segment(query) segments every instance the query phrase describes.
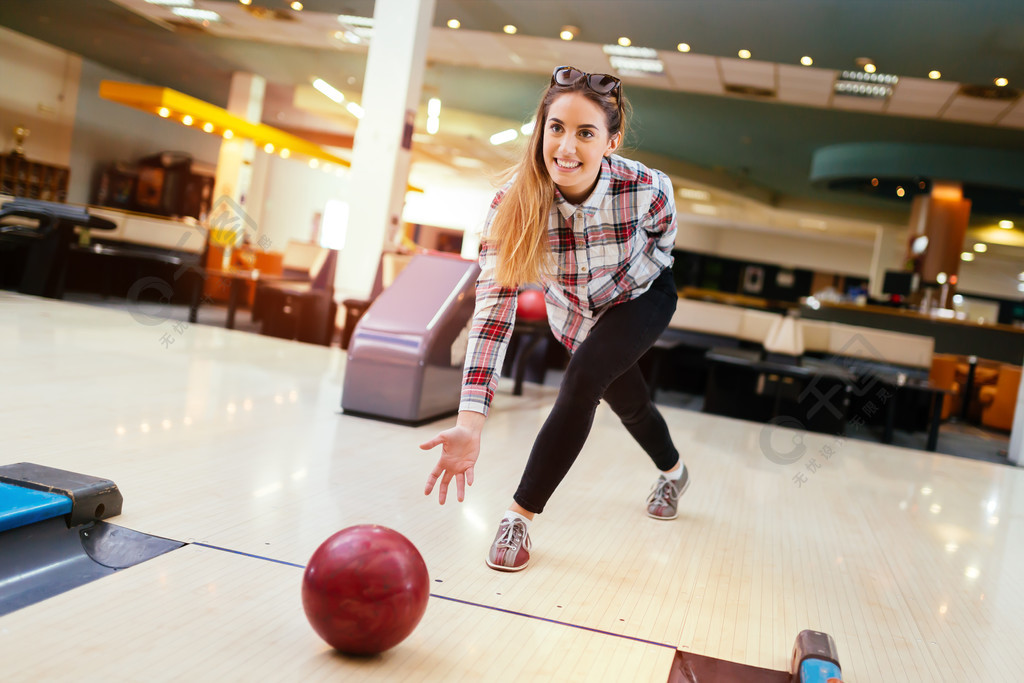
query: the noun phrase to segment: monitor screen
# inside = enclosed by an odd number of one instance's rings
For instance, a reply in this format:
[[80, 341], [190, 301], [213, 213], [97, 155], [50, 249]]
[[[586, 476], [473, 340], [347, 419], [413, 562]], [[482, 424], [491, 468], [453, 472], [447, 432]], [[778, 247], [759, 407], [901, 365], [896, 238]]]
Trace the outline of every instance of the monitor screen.
[[914, 291], [914, 284], [915, 274], [911, 272], [899, 271], [886, 271], [883, 282], [882, 293], [903, 296], [909, 296]]

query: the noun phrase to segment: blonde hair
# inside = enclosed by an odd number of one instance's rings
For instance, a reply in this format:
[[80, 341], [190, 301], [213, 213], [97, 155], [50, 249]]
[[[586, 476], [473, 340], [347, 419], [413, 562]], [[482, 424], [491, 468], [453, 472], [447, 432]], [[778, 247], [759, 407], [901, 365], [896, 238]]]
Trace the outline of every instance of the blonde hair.
[[548, 111], [556, 98], [566, 93], [581, 93], [604, 111], [609, 135], [625, 134], [625, 104], [620, 85], [617, 94], [601, 95], [590, 89], [582, 78], [571, 86], [550, 85], [546, 90], [537, 109], [534, 128], [521, 160], [506, 172], [506, 179], [511, 176], [513, 180], [503, 195], [485, 241], [497, 251], [496, 280], [502, 287], [515, 287], [538, 282], [551, 273], [553, 266], [547, 237], [548, 217], [554, 197], [554, 184], [547, 171], [543, 155], [543, 138]]

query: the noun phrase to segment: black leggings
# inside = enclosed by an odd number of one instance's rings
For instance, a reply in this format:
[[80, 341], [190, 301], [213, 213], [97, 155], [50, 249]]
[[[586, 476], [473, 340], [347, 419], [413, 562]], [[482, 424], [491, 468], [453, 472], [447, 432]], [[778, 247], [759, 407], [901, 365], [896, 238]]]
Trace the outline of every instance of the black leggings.
[[516, 503], [532, 513], [540, 513], [580, 452], [590, 432], [598, 403], [603, 397], [629, 432], [651, 458], [659, 469], [665, 471], [675, 466], [679, 458], [663, 418], [651, 401], [649, 391], [637, 362], [651, 347], [666, 328], [676, 308], [677, 296], [671, 271], [667, 269], [660, 274], [647, 292], [637, 298], [615, 306], [604, 313], [570, 359], [554, 406], [537, 437], [514, 499]]

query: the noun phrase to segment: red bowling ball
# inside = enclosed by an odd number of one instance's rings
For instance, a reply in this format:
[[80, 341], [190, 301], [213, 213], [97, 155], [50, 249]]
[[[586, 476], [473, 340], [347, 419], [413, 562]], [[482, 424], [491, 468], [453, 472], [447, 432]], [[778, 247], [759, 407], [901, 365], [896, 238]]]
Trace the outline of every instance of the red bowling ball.
[[424, 614], [429, 596], [429, 578], [424, 560], [414, 545], [400, 533], [379, 525], [357, 525], [338, 531], [320, 545], [309, 560], [303, 577], [302, 592], [303, 607], [310, 624], [320, 637], [339, 651], [351, 654], [376, 654], [395, 646], [412, 632]]
[[527, 321], [541, 321], [546, 320], [547, 316], [544, 291], [533, 289], [526, 289], [518, 294], [517, 309], [517, 316], [520, 320]]

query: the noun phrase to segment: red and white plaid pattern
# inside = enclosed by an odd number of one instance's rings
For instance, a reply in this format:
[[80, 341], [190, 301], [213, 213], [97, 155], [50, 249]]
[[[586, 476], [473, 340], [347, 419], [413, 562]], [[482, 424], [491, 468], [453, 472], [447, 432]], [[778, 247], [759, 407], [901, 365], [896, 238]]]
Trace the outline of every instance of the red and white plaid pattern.
[[[549, 324], [557, 340], [574, 352], [606, 309], [644, 294], [661, 271], [671, 265], [676, 229], [674, 196], [671, 181], [664, 173], [615, 155], [604, 159], [598, 182], [590, 197], [579, 207], [567, 203], [556, 189], [548, 226], [549, 245], [557, 267], [556, 275], [543, 283]], [[516, 316], [517, 290], [499, 286], [494, 280], [496, 252], [485, 240], [480, 255], [481, 272], [476, 287], [476, 305], [464, 371], [460, 409], [488, 414]], [[507, 186], [495, 194], [483, 231], [485, 239]]]

